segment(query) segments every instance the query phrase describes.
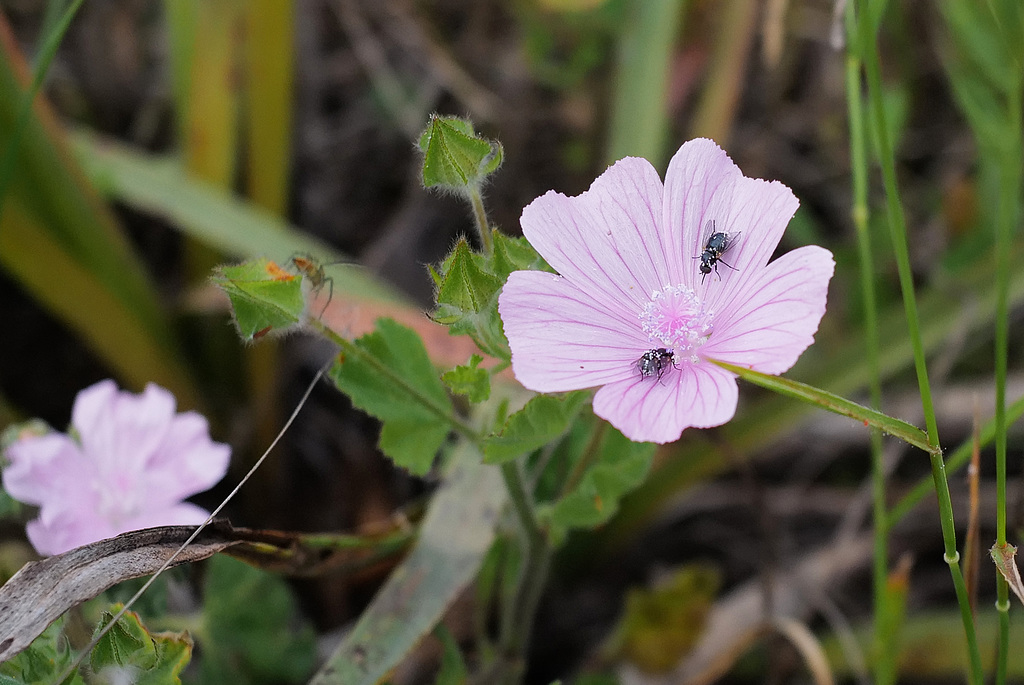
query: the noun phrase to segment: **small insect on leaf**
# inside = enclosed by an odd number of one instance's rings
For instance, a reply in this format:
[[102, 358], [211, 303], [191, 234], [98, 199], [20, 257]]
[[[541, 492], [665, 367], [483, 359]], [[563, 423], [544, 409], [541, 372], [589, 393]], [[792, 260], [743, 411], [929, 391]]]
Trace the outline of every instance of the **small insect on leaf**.
[[334, 279], [325, 273], [324, 264], [311, 255], [292, 255], [291, 260], [292, 264], [302, 277], [308, 288], [308, 297], [311, 299], [322, 291], [325, 285], [328, 289], [328, 294], [318, 318], [322, 317], [333, 297]]

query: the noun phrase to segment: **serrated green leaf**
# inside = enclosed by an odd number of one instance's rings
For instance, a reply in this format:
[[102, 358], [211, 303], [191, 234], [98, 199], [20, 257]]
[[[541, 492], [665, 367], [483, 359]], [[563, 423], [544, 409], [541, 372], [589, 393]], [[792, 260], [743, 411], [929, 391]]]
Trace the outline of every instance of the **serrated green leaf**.
[[441, 375], [444, 382], [453, 393], [467, 396], [470, 402], [479, 403], [487, 400], [490, 395], [490, 376], [487, 370], [478, 368], [478, 364], [484, 359], [478, 355], [474, 354], [467, 365], [459, 365]]
[[379, 319], [375, 331], [352, 342], [342, 341], [343, 352], [328, 374], [337, 386], [350, 397], [354, 405], [382, 421], [380, 448], [398, 465], [417, 475], [425, 474], [429, 469], [438, 450], [453, 427], [453, 417], [451, 403], [419, 337], [415, 332], [389, 319]]
[[303, 318], [305, 304], [299, 277], [284, 270], [274, 262], [264, 259], [260, 259], [234, 266], [222, 266], [215, 272], [212, 281], [228, 295], [234, 310], [234, 318], [241, 337], [248, 342], [273, 330], [282, 330], [297, 325]]
[[[152, 633], [143, 625], [136, 612], [127, 612], [118, 621], [116, 625], [105, 634], [90, 654], [90, 668], [102, 682], [117, 682], [118, 673], [130, 674], [135, 685], [165, 685], [180, 684], [179, 675], [191, 659], [192, 644], [186, 633]], [[105, 613], [96, 630], [103, 628], [123, 605], [115, 604]]]
[[[621, 499], [643, 483], [652, 465], [655, 445], [648, 443], [634, 443], [612, 428], [606, 428], [607, 432], [592, 463], [583, 473], [576, 485], [550, 505], [550, 509], [546, 506], [541, 509], [540, 516], [550, 521], [552, 531], [557, 537], [573, 528], [594, 528], [610, 519], [616, 512]], [[578, 454], [576, 460], [590, 458], [585, 454]]]
[[202, 653], [200, 683], [204, 685], [217, 685], [230, 682], [306, 682], [315, 664], [315, 644], [313, 631], [309, 626], [295, 627], [297, 609], [289, 588], [283, 580], [229, 557], [219, 555], [211, 558], [206, 578], [204, 598]]
[[[51, 685], [56, 677], [67, 667], [73, 655], [63, 632], [64, 619], [60, 619], [52, 624], [24, 650], [12, 658], [0, 664], [0, 685]], [[62, 685], [84, 685], [84, 681], [77, 670], [64, 680]]]
[[533, 398], [519, 411], [512, 414], [507, 420], [501, 432], [497, 435], [487, 438], [484, 451], [486, 463], [496, 464], [505, 462], [532, 451], [562, 436], [568, 429], [571, 422], [591, 395], [585, 391], [574, 391], [561, 396], [539, 395]]
[[476, 135], [471, 122], [455, 117], [443, 117], [432, 115], [426, 128], [420, 137], [419, 146], [424, 155], [422, 177], [425, 187], [443, 187], [458, 191], [479, 185], [485, 177], [497, 169], [503, 158], [503, 149], [501, 144]]

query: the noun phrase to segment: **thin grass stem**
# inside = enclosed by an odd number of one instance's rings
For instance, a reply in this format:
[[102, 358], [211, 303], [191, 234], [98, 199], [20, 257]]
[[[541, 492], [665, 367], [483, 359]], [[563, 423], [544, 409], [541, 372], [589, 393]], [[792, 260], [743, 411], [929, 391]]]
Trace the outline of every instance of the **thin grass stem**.
[[868, 90], [868, 100], [885, 192], [888, 223], [897, 264], [908, 329], [914, 353], [915, 365], [929, 442], [936, 449], [929, 454], [935, 491], [938, 501], [944, 545], [944, 558], [949, 566], [962, 616], [970, 663], [968, 678], [971, 685], [982, 685], [983, 676], [975, 626], [963, 577], [959, 564], [953, 513], [940, 445], [936, 418], [922, 341], [907, 240], [906, 224], [896, 178], [894, 156], [883, 99], [880, 62], [878, 54], [877, 36], [885, 6], [884, 0], [868, 3], [864, 11], [859, 12], [857, 29], [861, 58], [864, 64]]
[[[868, 201], [868, 163], [861, 81], [862, 64], [857, 52], [857, 29], [854, 4], [849, 2], [845, 14], [847, 37], [846, 64], [846, 86], [849, 124], [852, 194], [851, 216], [857, 237], [861, 288], [864, 310], [865, 348], [871, 409], [881, 410], [881, 379], [876, 298], [873, 273]], [[891, 593], [887, 591], [888, 567], [888, 529], [886, 525], [886, 488], [881, 431], [873, 426], [870, 431], [870, 448], [872, 468], [873, 536], [873, 597], [874, 623], [873, 627], [874, 679], [878, 685], [886, 685], [895, 681], [895, 674], [885, 667], [896, 662], [890, 658], [882, 658], [883, 652], [893, 653], [899, 646], [895, 636], [885, 635], [887, 622], [883, 619], [890, 614], [889, 604]]]

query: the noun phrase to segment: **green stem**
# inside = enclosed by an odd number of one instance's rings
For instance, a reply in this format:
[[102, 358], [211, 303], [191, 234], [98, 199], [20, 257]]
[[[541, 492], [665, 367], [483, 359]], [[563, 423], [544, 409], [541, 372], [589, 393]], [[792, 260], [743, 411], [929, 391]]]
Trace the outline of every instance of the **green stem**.
[[[864, 308], [865, 346], [868, 369], [868, 380], [871, 408], [877, 410], [881, 408], [881, 380], [877, 312], [869, 222], [868, 195], [868, 167], [863, 104], [861, 92], [861, 75], [862, 65], [857, 53], [858, 40], [854, 2], [848, 2], [846, 9], [847, 52], [846, 57], [846, 86], [850, 135], [852, 198], [851, 218], [857, 234], [861, 289]], [[873, 427], [870, 431], [870, 448], [872, 464], [873, 540], [873, 593], [874, 607], [873, 643], [876, 655], [874, 672], [876, 685], [895, 683], [895, 674], [890, 667], [896, 661], [892, 658], [882, 658], [883, 654], [893, 657], [899, 647], [895, 635], [885, 635], [891, 594], [888, 590], [888, 553], [886, 517], [886, 488], [881, 431]]]
[[547, 576], [552, 552], [546, 533], [537, 521], [530, 494], [526, 488], [518, 459], [502, 464], [501, 468], [514, 513], [520, 525], [524, 547], [524, 553], [516, 590], [514, 605], [505, 609], [512, 613], [511, 620], [504, 622], [499, 652], [504, 665], [501, 676], [504, 685], [515, 685], [521, 682], [525, 671], [527, 650], [536, 612]]
[[482, 250], [485, 255], [489, 255], [493, 254], [493, 240], [484, 205], [480, 189], [478, 185], [474, 185], [469, 190], [469, 196], [474, 216], [476, 227], [480, 238]]
[[[996, 224], [995, 249], [995, 274], [997, 295], [995, 319], [995, 371], [996, 399], [995, 408], [996, 454], [997, 546], [1003, 548], [1007, 546], [1006, 525], [1007, 426], [1006, 415], [1006, 384], [1009, 336], [1009, 311], [1010, 255], [1013, 231], [1018, 219], [1022, 172], [1021, 148], [1022, 142], [1022, 79], [1018, 68], [1017, 75], [1009, 85], [1006, 97], [1008, 108], [1008, 139], [998, 152], [1000, 160], [1000, 201]], [[998, 640], [999, 648], [996, 669], [996, 685], [1003, 685], [1006, 681], [1009, 641], [1009, 592], [1008, 583], [1001, 573], [997, 573], [997, 586], [999, 625]]]
[[[885, 191], [888, 221], [896, 259], [908, 328], [914, 352], [915, 366], [930, 445], [940, 446], [937, 424], [922, 342], [907, 241], [905, 220], [897, 186], [893, 148], [891, 144], [882, 95], [880, 60], [878, 56], [877, 36], [885, 0], [868, 4], [868, 15], [862, 12], [858, 24], [860, 54], [865, 66], [869, 101]], [[961, 611], [970, 659], [969, 679], [972, 685], [981, 685], [983, 678], [980, 657], [973, 618], [959, 565], [953, 514], [941, 451], [930, 454], [934, 486], [938, 501], [944, 544], [945, 557], [950, 567]]]

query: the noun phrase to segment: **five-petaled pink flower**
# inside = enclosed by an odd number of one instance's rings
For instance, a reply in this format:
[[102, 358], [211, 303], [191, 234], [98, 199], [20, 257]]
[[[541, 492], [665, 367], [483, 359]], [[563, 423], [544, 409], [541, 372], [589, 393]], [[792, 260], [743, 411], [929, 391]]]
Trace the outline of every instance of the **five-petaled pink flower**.
[[[781, 183], [747, 178], [713, 141], [702, 139], [686, 142], [671, 160], [664, 185], [650, 162], [637, 158], [622, 159], [602, 174], [585, 193], [573, 198], [551, 191], [526, 206], [520, 219], [525, 237], [559, 274], [534, 271], [512, 272], [500, 296], [499, 309], [511, 348], [513, 373], [524, 386], [537, 392], [558, 392], [601, 386], [593, 400], [594, 411], [633, 440], [665, 443], [678, 439], [686, 427], [709, 427], [728, 422], [738, 405], [736, 376], [708, 360], [719, 360], [774, 375], [787, 371], [810, 344], [825, 310], [827, 287], [835, 266], [830, 252], [817, 246], [800, 247], [768, 263], [799, 203], [791, 191]], [[704, 254], [713, 235], [717, 233], [712, 252]]]
[[3, 487], [14, 499], [40, 507], [39, 517], [27, 523], [27, 535], [40, 554], [55, 554], [127, 531], [156, 526], [199, 524], [209, 515], [204, 509], [181, 500], [215, 485], [226, 474], [231, 448], [210, 439], [206, 419], [195, 412], [176, 413], [176, 401], [168, 391], [150, 383], [140, 395], [119, 391], [114, 381], [105, 380], [79, 392], [72, 409], [73, 436], [54, 433], [20, 439], [5, 450], [10, 464], [3, 471]]

